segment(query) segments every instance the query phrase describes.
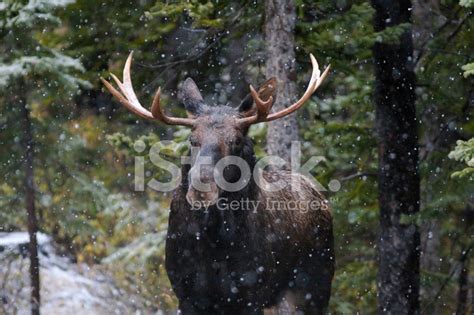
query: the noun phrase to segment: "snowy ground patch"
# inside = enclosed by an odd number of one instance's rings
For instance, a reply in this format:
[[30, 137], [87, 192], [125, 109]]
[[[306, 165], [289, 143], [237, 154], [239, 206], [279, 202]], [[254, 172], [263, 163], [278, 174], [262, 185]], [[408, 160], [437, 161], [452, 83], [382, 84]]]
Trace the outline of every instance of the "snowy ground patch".
[[[151, 314], [150, 310], [145, 309], [139, 299], [124, 293], [121, 289], [117, 287], [113, 279], [101, 265], [90, 267], [85, 264], [76, 264], [68, 257], [59, 255], [54, 248], [51, 238], [47, 235], [38, 233], [39, 254], [40, 258], [41, 294], [42, 301], [41, 308], [42, 314], [68, 315], [72, 314], [76, 315], [85, 314], [89, 315], [126, 314]], [[27, 232], [15, 232], [11, 233], [0, 233], [0, 314], [30, 314], [29, 296], [30, 292], [29, 288], [27, 247], [29, 239]]]

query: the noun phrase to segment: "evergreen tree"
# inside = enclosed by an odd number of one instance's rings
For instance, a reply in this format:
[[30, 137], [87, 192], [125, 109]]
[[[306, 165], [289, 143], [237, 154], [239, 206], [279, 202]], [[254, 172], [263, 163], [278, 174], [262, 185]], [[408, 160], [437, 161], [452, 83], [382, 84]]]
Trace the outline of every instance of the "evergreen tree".
[[[376, 124], [379, 140], [379, 164], [378, 181], [380, 216], [380, 234], [378, 242], [379, 258], [379, 266], [377, 282], [378, 292], [378, 313], [409, 314], [419, 313], [419, 277], [419, 248], [420, 244], [418, 228], [415, 223], [404, 224], [400, 220], [403, 215], [416, 215], [420, 205], [420, 183], [418, 163], [418, 148], [417, 125], [415, 105], [415, 75], [413, 69], [413, 48], [410, 30], [402, 34], [399, 44], [389, 44], [382, 42], [375, 43], [373, 50], [374, 54], [376, 83], [375, 88]], [[410, 22], [411, 1], [372, 1], [375, 10], [374, 29], [380, 31], [390, 26]]]
[[[49, 31], [47, 26], [61, 22], [52, 12], [58, 7], [66, 5], [71, 1], [35, 1], [31, 0], [27, 2], [15, 1], [6, 1], [1, 4], [0, 28], [2, 57], [0, 59], [0, 92], [5, 101], [6, 107], [2, 118], [6, 126], [10, 126], [14, 130], [21, 130], [22, 138], [20, 147], [21, 153], [15, 156], [22, 160], [23, 168], [23, 189], [16, 185], [20, 183], [12, 184], [18, 192], [23, 192], [27, 214], [28, 230], [30, 238], [29, 246], [31, 293], [31, 314], [40, 314], [40, 292], [39, 263], [37, 241], [38, 223], [35, 202], [35, 151], [34, 136], [35, 132], [31, 115], [31, 106], [47, 93], [54, 93], [55, 89], [62, 88], [75, 90], [81, 85], [85, 85], [85, 81], [77, 79], [71, 75], [71, 71], [83, 71], [82, 67], [78, 61], [68, 57], [57, 50], [44, 46], [38, 38], [38, 34]], [[6, 163], [6, 168], [17, 162], [8, 159]], [[10, 157], [16, 155], [12, 152]]]

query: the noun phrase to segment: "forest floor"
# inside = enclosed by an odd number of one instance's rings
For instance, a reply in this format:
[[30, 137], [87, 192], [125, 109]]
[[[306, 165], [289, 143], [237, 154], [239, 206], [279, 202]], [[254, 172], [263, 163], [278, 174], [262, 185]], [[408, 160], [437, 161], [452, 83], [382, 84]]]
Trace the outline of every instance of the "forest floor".
[[[41, 313], [45, 314], [66, 315], [72, 314], [77, 315], [84, 314], [93, 315], [98, 314], [102, 315], [113, 314], [150, 314], [151, 312], [145, 308], [142, 301], [117, 287], [113, 279], [102, 265], [89, 266], [85, 264], [76, 264], [67, 256], [59, 255], [50, 237], [39, 232], [38, 237], [40, 261], [41, 293]], [[28, 272], [29, 262], [27, 255], [28, 234], [24, 232], [14, 232], [12, 233], [0, 233], [0, 314], [30, 314], [29, 295], [30, 294]]]

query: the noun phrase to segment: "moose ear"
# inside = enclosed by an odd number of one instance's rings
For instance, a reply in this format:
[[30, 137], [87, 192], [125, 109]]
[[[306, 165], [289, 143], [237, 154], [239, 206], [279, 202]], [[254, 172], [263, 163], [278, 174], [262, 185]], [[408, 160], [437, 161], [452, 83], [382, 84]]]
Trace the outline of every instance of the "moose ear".
[[[277, 86], [277, 81], [275, 77], [272, 77], [259, 87], [258, 92], [260, 98], [265, 101], [269, 99], [272, 95], [274, 102], [276, 98]], [[241, 103], [238, 108], [239, 113], [244, 117], [250, 116], [255, 114], [256, 110], [254, 105], [254, 101], [251, 95], [248, 94]]]
[[196, 116], [199, 114], [200, 108], [204, 101], [198, 88], [195, 82], [191, 78], [187, 78], [184, 82], [178, 93], [178, 98], [183, 104], [185, 108], [188, 113], [188, 116]]

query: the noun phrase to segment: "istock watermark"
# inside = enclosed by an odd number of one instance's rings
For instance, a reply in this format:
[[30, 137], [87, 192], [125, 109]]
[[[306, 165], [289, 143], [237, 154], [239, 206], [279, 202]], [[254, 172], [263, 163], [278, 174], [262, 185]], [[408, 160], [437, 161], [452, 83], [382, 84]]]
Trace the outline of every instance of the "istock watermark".
[[[316, 198], [309, 200], [277, 200], [267, 199], [263, 201], [261, 200], [252, 200], [247, 198], [235, 199], [230, 199], [226, 197], [219, 197], [215, 205], [218, 210], [225, 211], [245, 211], [256, 212], [263, 204], [263, 208], [270, 211], [298, 211], [303, 212], [323, 210], [328, 210], [329, 208], [327, 199]], [[200, 210], [205, 209], [206, 212], [209, 208], [209, 207], [214, 206], [211, 202], [203, 200], [194, 200], [190, 202], [191, 210]]]
[[[188, 184], [195, 190], [202, 193], [209, 193], [214, 191], [237, 192], [245, 188], [252, 180], [262, 190], [266, 192], [277, 192], [283, 190], [300, 191], [302, 180], [292, 180], [297, 177], [302, 177], [309, 182], [313, 188], [321, 192], [327, 191], [338, 192], [341, 187], [340, 181], [334, 179], [329, 181], [327, 189], [310, 173], [325, 158], [321, 156], [312, 156], [305, 163], [301, 165], [301, 143], [295, 140], [291, 145], [291, 151], [289, 167], [285, 172], [285, 176], [272, 177], [268, 169], [288, 165], [285, 160], [277, 156], [265, 156], [259, 160], [252, 166], [240, 156], [228, 155], [219, 158], [201, 151], [201, 147], [191, 146], [189, 155], [180, 156], [181, 165], [189, 165]], [[161, 192], [170, 192], [178, 187], [182, 179], [180, 166], [163, 158], [160, 153], [163, 149], [173, 145], [173, 141], [161, 141], [152, 145], [149, 150], [149, 160], [155, 166], [169, 173], [169, 179], [165, 181], [160, 181], [150, 175], [150, 171], [145, 169], [146, 162], [144, 156], [135, 156], [134, 186], [136, 191], [144, 191], [146, 187]], [[143, 154], [146, 149], [144, 141], [139, 140], [134, 143], [134, 148], [137, 153]], [[237, 170], [238, 177], [229, 181], [229, 173], [231, 169]], [[317, 208], [317, 205], [309, 206], [305, 208]], [[241, 210], [245, 205], [239, 204]], [[301, 203], [299, 208], [295, 205], [295, 209], [301, 209]], [[147, 176], [152, 178], [146, 181]], [[270, 209], [272, 205], [267, 205]]]

